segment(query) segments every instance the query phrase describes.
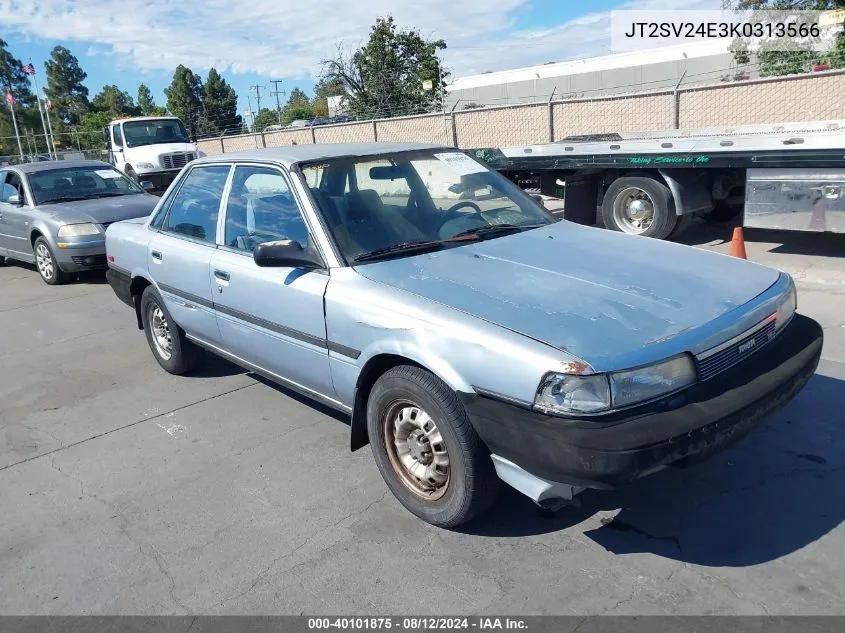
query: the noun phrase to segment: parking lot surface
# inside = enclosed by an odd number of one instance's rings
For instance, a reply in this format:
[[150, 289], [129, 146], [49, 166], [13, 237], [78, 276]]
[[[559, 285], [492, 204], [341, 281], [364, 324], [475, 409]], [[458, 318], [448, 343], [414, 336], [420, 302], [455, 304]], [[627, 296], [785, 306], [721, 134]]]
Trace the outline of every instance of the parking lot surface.
[[[388, 493], [368, 449], [349, 453], [348, 420], [217, 359], [186, 378], [167, 375], [155, 363], [130, 310], [116, 299], [101, 275], [87, 275], [65, 287], [46, 287], [32, 267], [11, 263], [0, 268], [0, 580], [0, 613], [7, 614], [697, 614], [845, 614], [845, 432], [845, 236], [746, 232], [748, 257], [792, 272], [799, 286], [799, 310], [819, 320], [825, 328], [825, 346], [819, 372], [800, 395], [745, 442], [695, 468], [660, 472], [623, 491], [583, 493], [580, 506], [544, 516], [516, 492], [505, 488], [492, 512], [459, 531], [439, 530], [413, 517]], [[696, 225], [681, 239], [689, 244], [727, 253], [731, 228]]]

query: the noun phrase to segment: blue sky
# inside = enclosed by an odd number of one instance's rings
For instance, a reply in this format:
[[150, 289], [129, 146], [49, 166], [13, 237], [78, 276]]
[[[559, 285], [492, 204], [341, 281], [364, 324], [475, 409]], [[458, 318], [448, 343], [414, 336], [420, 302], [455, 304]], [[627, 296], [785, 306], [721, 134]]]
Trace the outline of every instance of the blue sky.
[[[0, 0], [0, 32], [16, 56], [37, 66], [39, 80], [44, 83], [44, 63], [54, 45], [61, 44], [73, 52], [88, 75], [87, 83], [92, 97], [104, 85], [114, 83], [135, 97], [140, 83], [148, 84], [158, 105], [165, 105], [164, 91], [177, 64], [182, 63], [204, 76], [213, 65], [239, 93], [239, 110], [246, 109], [248, 95], [256, 106], [253, 85], [263, 85], [262, 106], [276, 104], [271, 79], [283, 79], [280, 89], [288, 92], [296, 86], [310, 93], [322, 58], [334, 55], [338, 41], [349, 51], [363, 42], [376, 16], [392, 13], [401, 26], [418, 28], [427, 36], [444, 38], [449, 46], [443, 58], [455, 76], [609, 53], [609, 11], [616, 8], [670, 9], [677, 6], [676, 0], [592, 0], [589, 4], [572, 0], [347, 0], [252, 0], [239, 6], [227, 0], [205, 0], [193, 7], [171, 0]], [[720, 0], [687, 0], [684, 8], [715, 8]]]

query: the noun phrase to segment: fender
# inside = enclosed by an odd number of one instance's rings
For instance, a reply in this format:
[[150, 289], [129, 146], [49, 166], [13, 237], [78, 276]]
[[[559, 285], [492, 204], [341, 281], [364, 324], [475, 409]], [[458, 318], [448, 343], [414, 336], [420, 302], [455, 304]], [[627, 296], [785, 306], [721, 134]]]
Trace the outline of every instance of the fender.
[[658, 169], [659, 174], [671, 191], [675, 203], [676, 215], [682, 215], [710, 211], [713, 207], [711, 193], [702, 178], [698, 176], [697, 171], [693, 169]]

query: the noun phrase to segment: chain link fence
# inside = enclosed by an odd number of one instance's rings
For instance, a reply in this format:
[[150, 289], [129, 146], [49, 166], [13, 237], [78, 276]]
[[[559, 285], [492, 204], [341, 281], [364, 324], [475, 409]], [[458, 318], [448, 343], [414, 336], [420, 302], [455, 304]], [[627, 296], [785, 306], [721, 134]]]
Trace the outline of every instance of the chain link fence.
[[557, 100], [525, 105], [500, 106], [288, 130], [200, 140], [200, 150], [210, 155], [240, 150], [296, 144], [358, 142], [423, 142], [470, 149], [549, 143], [571, 136], [606, 133], [648, 133], [674, 129], [719, 128], [742, 125], [827, 121], [845, 118], [845, 69], [804, 75], [759, 79], [667, 90], [590, 98]]
[[[104, 162], [108, 162], [108, 152], [105, 150], [98, 150], [57, 150], [56, 154], [57, 160], [99, 160]], [[0, 155], [0, 167], [20, 164], [25, 163], [55, 160], [46, 153], [31, 154], [25, 153], [22, 161], [20, 154], [8, 155]]]

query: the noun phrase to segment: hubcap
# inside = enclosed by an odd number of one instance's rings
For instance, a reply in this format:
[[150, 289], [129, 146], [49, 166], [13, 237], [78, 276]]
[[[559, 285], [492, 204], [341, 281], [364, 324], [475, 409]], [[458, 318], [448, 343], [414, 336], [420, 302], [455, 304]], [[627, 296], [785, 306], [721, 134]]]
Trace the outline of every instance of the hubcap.
[[36, 261], [39, 272], [45, 279], [50, 280], [54, 274], [54, 268], [52, 259], [49, 250], [45, 244], [39, 243], [36, 248]]
[[383, 421], [384, 439], [391, 465], [406, 487], [417, 495], [427, 500], [439, 499], [446, 491], [450, 474], [448, 453], [442, 436], [433, 419], [420, 407], [410, 402], [398, 402], [389, 407]]
[[624, 232], [634, 234], [640, 234], [648, 230], [654, 221], [654, 203], [651, 197], [642, 189], [635, 187], [631, 187], [621, 191], [614, 201], [614, 219], [618, 227]]
[[153, 341], [157, 352], [163, 359], [169, 360], [172, 354], [172, 340], [168, 322], [163, 312], [159, 306], [155, 305], [151, 308], [150, 317], [150, 321]]

